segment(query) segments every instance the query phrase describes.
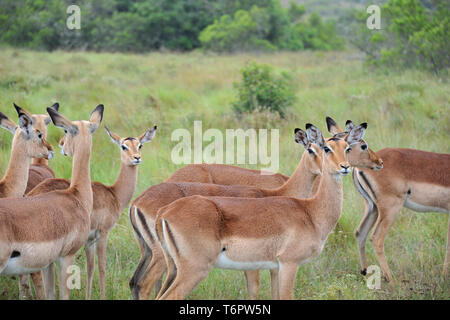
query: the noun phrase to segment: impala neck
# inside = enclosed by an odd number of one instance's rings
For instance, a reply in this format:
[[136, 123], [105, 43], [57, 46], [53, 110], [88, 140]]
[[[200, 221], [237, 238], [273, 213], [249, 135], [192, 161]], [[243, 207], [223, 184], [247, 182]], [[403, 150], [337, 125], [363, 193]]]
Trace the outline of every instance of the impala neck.
[[120, 207], [120, 212], [127, 206], [131, 199], [134, 193], [136, 186], [137, 182], [138, 170], [138, 166], [133, 166], [127, 165], [122, 162], [119, 174], [115, 182], [111, 187], [115, 195], [118, 200]]
[[73, 167], [70, 188], [73, 192], [75, 189], [78, 193], [77, 197], [85, 204], [87, 208], [91, 211], [93, 204], [93, 198], [91, 182], [90, 171], [90, 157], [92, 145], [92, 141], [90, 140], [86, 143], [79, 142], [75, 147], [73, 159]]
[[325, 171], [325, 169], [322, 175], [317, 192], [314, 197], [310, 199], [311, 203], [310, 212], [312, 212], [312, 218], [315, 224], [321, 233], [322, 239], [326, 239], [331, 231], [333, 230], [337, 223], [342, 212], [343, 196], [342, 179], [340, 175], [336, 175]]
[[44, 158], [33, 158], [31, 164], [34, 165], [48, 165], [48, 160]]
[[13, 139], [10, 160], [6, 171], [4, 177], [0, 181], [0, 185], [5, 186], [6, 194], [0, 195], [0, 197], [21, 197], [23, 196], [27, 186], [30, 163], [31, 158], [26, 154], [25, 146], [22, 144], [23, 140], [21, 136], [22, 133], [21, 130], [17, 129]]
[[298, 198], [307, 198], [312, 196], [312, 190], [314, 182], [318, 176], [314, 174], [307, 168], [306, 164], [309, 156], [304, 152], [300, 161], [296, 169], [289, 179], [279, 188], [271, 192], [273, 196], [286, 196]]

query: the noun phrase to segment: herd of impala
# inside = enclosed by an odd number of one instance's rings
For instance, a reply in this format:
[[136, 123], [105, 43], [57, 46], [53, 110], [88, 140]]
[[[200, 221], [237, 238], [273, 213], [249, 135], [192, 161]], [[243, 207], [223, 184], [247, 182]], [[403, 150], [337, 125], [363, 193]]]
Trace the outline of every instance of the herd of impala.
[[[306, 150], [291, 178], [282, 174], [262, 175], [260, 171], [219, 164], [197, 164], [184, 166], [162, 183], [150, 187], [135, 199], [129, 207], [130, 222], [141, 251], [141, 258], [129, 284], [134, 299], [148, 299], [154, 288], [156, 299], [184, 299], [214, 267], [244, 271], [249, 297], [257, 298], [259, 283], [259, 270], [269, 269], [271, 276], [271, 293], [273, 299], [292, 299], [298, 266], [319, 255], [342, 213], [343, 190], [341, 177], [348, 174], [353, 166], [353, 182], [366, 204], [365, 216], [356, 232], [361, 261], [361, 274], [366, 275], [367, 263], [365, 248], [369, 233], [375, 225], [371, 240], [383, 273], [389, 282], [393, 280], [384, 252], [384, 240], [402, 206], [421, 212], [450, 212], [450, 155], [409, 149], [387, 148], [374, 153], [363, 138], [368, 124], [354, 125], [350, 120], [342, 130], [333, 119], [327, 117], [326, 121], [331, 137], [325, 139], [317, 127], [308, 123], [304, 129], [294, 129], [294, 140]], [[93, 134], [101, 124], [104, 108], [101, 104], [92, 111], [89, 120], [71, 121], [59, 113], [59, 103], [47, 108], [47, 114], [31, 114], [14, 103], [18, 116], [18, 125], [0, 112], [0, 126], [13, 134], [9, 165], [0, 182], [0, 275], [19, 275], [19, 298], [31, 298], [30, 273], [37, 299], [55, 299], [55, 262], [57, 263], [60, 299], [69, 299], [68, 271], [74, 263], [76, 253], [84, 246], [87, 266], [87, 300], [91, 297], [96, 251], [99, 273], [101, 299], [105, 298], [106, 251], [108, 235], [134, 194], [138, 176], [137, 168], [141, 161], [141, 146], [154, 138], [157, 127], [152, 127], [140, 136], [122, 138], [105, 127], [107, 134], [121, 150], [121, 167], [116, 182], [110, 186], [90, 180], [90, 158]], [[57, 179], [47, 161], [53, 157], [53, 148], [46, 140], [48, 126], [51, 122], [65, 133], [59, 144], [62, 154], [73, 157], [72, 180]], [[450, 223], [442, 275], [447, 278], [450, 250]]]

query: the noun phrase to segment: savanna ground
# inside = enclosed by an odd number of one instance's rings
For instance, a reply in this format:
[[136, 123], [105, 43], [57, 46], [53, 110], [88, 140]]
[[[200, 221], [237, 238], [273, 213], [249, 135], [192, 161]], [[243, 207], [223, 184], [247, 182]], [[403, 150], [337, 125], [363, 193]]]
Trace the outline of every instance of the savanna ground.
[[[53, 52], [33, 52], [3, 48], [0, 52], [0, 83], [1, 111], [16, 120], [13, 101], [34, 113], [44, 113], [46, 108], [56, 101], [60, 102], [60, 111], [71, 119], [87, 119], [92, 109], [101, 102], [105, 105], [103, 124], [123, 136], [137, 136], [156, 123], [159, 127], [154, 141], [143, 147], [143, 162], [140, 167], [136, 196], [150, 186], [161, 182], [182, 165], [171, 163], [171, 151], [176, 142], [170, 141], [173, 129], [186, 128], [192, 132], [193, 120], [203, 120], [203, 129], [217, 128], [223, 131], [227, 128], [280, 128], [280, 173], [292, 174], [303, 151], [293, 140], [293, 129], [311, 121], [326, 132], [325, 116], [329, 115], [342, 124], [349, 118], [358, 123], [366, 121], [370, 124], [365, 137], [373, 151], [388, 147], [406, 147], [444, 153], [450, 152], [450, 85], [428, 74], [416, 71], [393, 72], [372, 70], [364, 67], [361, 55], [351, 52], [313, 52], [222, 56], [195, 52], [187, 54], [157, 53], [141, 55]], [[320, 256], [299, 269], [295, 287], [295, 297], [299, 299], [450, 299], [450, 282], [439, 277], [444, 260], [448, 215], [433, 213], [416, 213], [403, 208], [387, 237], [386, 256], [399, 285], [393, 289], [383, 282], [381, 290], [369, 290], [359, 272], [359, 257], [354, 234], [364, 211], [363, 200], [352, 185], [350, 176], [344, 179], [344, 207], [342, 217]], [[237, 119], [230, 107], [235, 93], [232, 83], [240, 78], [239, 70], [248, 61], [265, 62], [292, 73], [298, 99], [284, 120], [260, 111]], [[128, 283], [140, 256], [125, 210], [109, 237], [107, 277], [107, 299], [131, 299]], [[243, 272], [214, 269], [188, 298], [195, 299], [247, 299]], [[119, 151], [102, 128], [95, 133], [91, 165], [92, 179], [109, 185], [114, 182], [120, 166]], [[71, 178], [71, 160], [58, 153], [50, 164], [58, 177]], [[16, 299], [18, 295], [17, 280], [7, 277], [0, 277], [0, 299]], [[8, 162], [11, 139], [9, 132], [0, 130], [0, 172], [4, 172]], [[72, 299], [82, 299], [85, 295], [84, 251], [79, 251], [77, 263], [82, 269], [82, 290], [72, 290]], [[270, 299], [269, 271], [263, 271], [259, 298]], [[49, 141], [56, 147], [61, 130], [49, 125]], [[376, 260], [372, 245], [368, 242], [368, 264], [375, 264]], [[94, 281], [93, 298], [99, 298], [98, 275], [96, 270]]]

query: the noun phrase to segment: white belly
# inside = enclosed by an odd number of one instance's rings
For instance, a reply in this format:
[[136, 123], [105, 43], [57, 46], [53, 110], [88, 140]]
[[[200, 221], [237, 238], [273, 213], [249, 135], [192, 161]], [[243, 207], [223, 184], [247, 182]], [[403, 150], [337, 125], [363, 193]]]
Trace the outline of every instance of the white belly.
[[434, 212], [449, 213], [449, 211], [445, 209], [438, 207], [425, 206], [415, 202], [408, 198], [405, 199], [404, 205], [405, 207], [415, 211], [418, 212]]
[[215, 267], [223, 269], [246, 270], [252, 270], [273, 269], [278, 269], [278, 263], [271, 261], [233, 261], [227, 257], [225, 252], [221, 252], [216, 262]]
[[17, 258], [10, 258], [6, 266], [0, 273], [0, 275], [10, 275], [27, 274], [35, 272], [40, 270], [40, 268], [36, 268], [32, 269], [22, 266], [20, 257], [15, 257]]

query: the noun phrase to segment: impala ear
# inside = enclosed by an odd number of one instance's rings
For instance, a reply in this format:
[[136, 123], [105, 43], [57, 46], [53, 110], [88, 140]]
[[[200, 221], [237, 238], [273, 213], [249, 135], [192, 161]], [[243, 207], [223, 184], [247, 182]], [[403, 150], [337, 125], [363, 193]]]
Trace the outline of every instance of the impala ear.
[[345, 141], [349, 144], [347, 145], [351, 145], [358, 142], [362, 139], [363, 139], [365, 132], [367, 128], [367, 123], [363, 123], [358, 126], [353, 128], [348, 134], [345, 139]]
[[13, 134], [14, 134], [17, 128], [17, 125], [5, 115], [1, 112], [0, 113], [0, 127], [1, 127], [7, 130]]
[[54, 109], [49, 107], [48, 109], [47, 107], [47, 111], [54, 125], [63, 129], [70, 134], [75, 136], [78, 132], [78, 128], [76, 125], [72, 124], [72, 122], [66, 118], [64, 116]]
[[[58, 104], [57, 102], [53, 104], [50, 108], [55, 109], [53, 110], [59, 111], [59, 102]], [[47, 126], [49, 125], [51, 121], [52, 121], [50, 117], [46, 117], [44, 120], [44, 124]]]
[[351, 120], [347, 120], [346, 123], [345, 132], [348, 133], [355, 127], [352, 121]]
[[299, 128], [295, 128], [294, 131], [294, 138], [296, 143], [302, 144], [305, 149], [306, 149], [309, 144], [307, 133]]
[[32, 126], [34, 122], [32, 116], [25, 110], [19, 106], [14, 103], [13, 104], [17, 112], [19, 117], [18, 124], [19, 126], [22, 130], [24, 134], [28, 137], [32, 129]]
[[329, 132], [333, 135], [335, 135], [341, 132], [342, 132], [342, 130], [332, 118], [327, 116], [326, 118], [327, 128]]
[[92, 134], [96, 131], [100, 124], [102, 120], [103, 116], [104, 108], [103, 104], [100, 104], [92, 111], [89, 122], [90, 121], [91, 122], [89, 126], [90, 133]]
[[119, 136], [116, 134], [112, 132], [105, 126], [105, 129], [107, 133], [111, 139], [113, 143], [118, 144], [116, 145], [121, 146], [121, 140], [120, 136]]
[[323, 137], [322, 132], [315, 126], [309, 123], [307, 123], [306, 126], [306, 131], [308, 138], [308, 140], [312, 143], [316, 143], [314, 144], [318, 145], [322, 150], [325, 144], [325, 141]]
[[148, 130], [138, 138], [140, 143], [143, 144], [147, 142], [150, 142], [155, 136], [157, 130], [157, 126], [155, 125], [154, 127]]

